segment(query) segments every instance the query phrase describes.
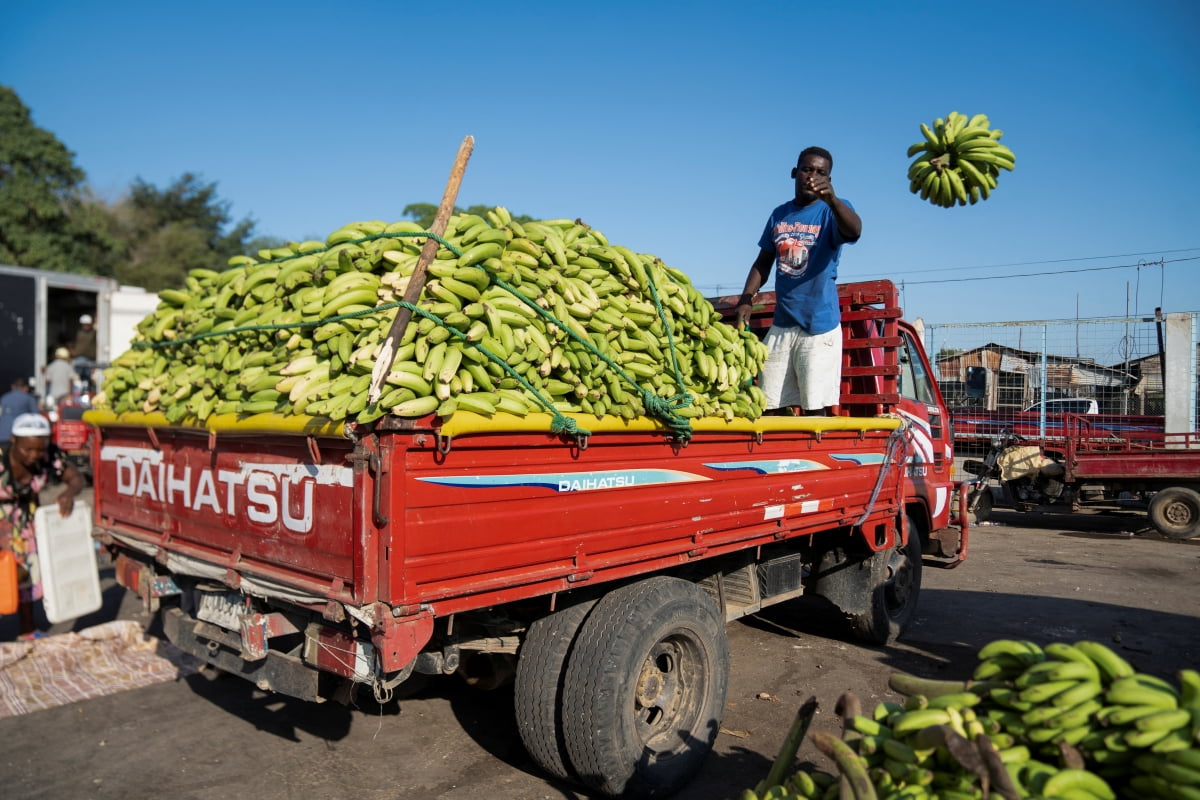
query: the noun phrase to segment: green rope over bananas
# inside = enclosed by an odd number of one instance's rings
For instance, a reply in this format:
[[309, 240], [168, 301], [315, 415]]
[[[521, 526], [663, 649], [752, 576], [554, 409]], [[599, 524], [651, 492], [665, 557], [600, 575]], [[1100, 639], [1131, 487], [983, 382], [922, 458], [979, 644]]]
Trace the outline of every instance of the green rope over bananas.
[[[752, 383], [765, 354], [754, 335], [729, 328], [683, 273], [654, 258], [609, 243], [600, 232], [572, 219], [518, 223], [500, 206], [485, 215], [454, 215], [440, 238], [410, 222], [357, 222], [334, 231], [325, 242], [311, 241], [231, 259], [228, 271], [191, 270], [184, 290], [163, 290], [159, 308], [139, 324], [137, 340], [110, 368], [97, 404], [115, 411], [162, 412], [172, 424], [201, 424], [211, 414], [292, 413], [368, 422], [386, 414], [404, 416], [449, 415], [459, 408], [483, 414], [550, 411], [555, 431], [576, 432], [576, 424], [565, 413], [656, 417], [684, 441], [691, 435], [689, 416], [758, 417], [765, 399]], [[425, 241], [432, 236], [441, 246], [400, 344], [379, 403], [366, 404], [371, 369]]]

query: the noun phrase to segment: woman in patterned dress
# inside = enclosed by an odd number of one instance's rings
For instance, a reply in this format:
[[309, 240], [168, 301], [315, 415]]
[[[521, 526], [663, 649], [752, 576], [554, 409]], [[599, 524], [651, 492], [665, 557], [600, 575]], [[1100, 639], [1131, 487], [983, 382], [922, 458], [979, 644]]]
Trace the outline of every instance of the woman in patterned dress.
[[11, 442], [8, 448], [0, 453], [0, 548], [12, 550], [18, 569], [18, 609], [20, 638], [31, 638], [36, 635], [34, 623], [34, 604], [42, 595], [36, 547], [34, 518], [40, 491], [53, 479], [62, 480], [67, 486], [57, 499], [59, 511], [65, 517], [72, 513], [75, 498], [85, 486], [85, 481], [77, 469], [63, 458], [57, 447], [51, 444], [49, 422], [39, 414], [22, 414], [14, 420]]

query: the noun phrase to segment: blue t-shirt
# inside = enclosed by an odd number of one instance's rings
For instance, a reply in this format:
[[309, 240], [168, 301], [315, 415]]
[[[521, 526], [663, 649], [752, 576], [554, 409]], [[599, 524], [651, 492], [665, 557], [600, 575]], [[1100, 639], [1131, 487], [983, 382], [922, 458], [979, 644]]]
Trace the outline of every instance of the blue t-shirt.
[[38, 409], [37, 401], [27, 392], [17, 389], [13, 389], [0, 396], [0, 441], [7, 441], [11, 439], [11, 432], [15, 419], [22, 414], [29, 413], [37, 413]]
[[[799, 327], [811, 335], [826, 333], [840, 325], [840, 311], [836, 283], [841, 246], [847, 243], [838, 228], [836, 219], [830, 206], [820, 199], [800, 208], [790, 200], [773, 210], [759, 240], [760, 249], [775, 249], [775, 280], [776, 302], [773, 324], [780, 327]], [[843, 199], [852, 210], [852, 205]]]

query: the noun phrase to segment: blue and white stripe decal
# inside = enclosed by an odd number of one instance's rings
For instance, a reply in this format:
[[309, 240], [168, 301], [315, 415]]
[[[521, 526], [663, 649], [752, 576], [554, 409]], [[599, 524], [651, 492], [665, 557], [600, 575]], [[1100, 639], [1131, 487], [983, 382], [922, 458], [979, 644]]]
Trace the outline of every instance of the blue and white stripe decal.
[[[707, 468], [721, 471], [750, 470], [760, 474], [782, 474], [832, 469], [828, 465], [805, 459], [775, 459], [747, 461], [704, 463]], [[884, 455], [873, 453], [851, 454], [832, 453], [828, 456], [836, 461], [860, 465], [881, 463]]]
[[773, 460], [763, 460], [728, 462], [708, 463], [703, 464], [708, 468], [720, 471], [750, 470], [760, 474], [778, 474], [830, 469], [829, 467], [820, 463], [803, 459], [777, 459]]
[[639, 487], [685, 482], [704, 481], [711, 479], [697, 474], [674, 470], [650, 469], [619, 470], [518, 474], [472, 475], [445, 477], [424, 477], [417, 480], [438, 485], [462, 488], [492, 488], [537, 487], [546, 488], [558, 492], [570, 492]]
[[833, 453], [828, 456], [836, 461], [852, 463], [857, 465], [880, 464], [884, 462], [884, 454], [880, 453], [844, 454]]

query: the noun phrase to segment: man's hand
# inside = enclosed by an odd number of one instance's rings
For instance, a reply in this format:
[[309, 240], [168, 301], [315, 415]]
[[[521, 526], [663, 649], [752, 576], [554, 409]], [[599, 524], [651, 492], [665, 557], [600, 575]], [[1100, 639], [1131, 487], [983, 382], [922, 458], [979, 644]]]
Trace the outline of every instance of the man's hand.
[[742, 303], [737, 306], [735, 312], [735, 317], [736, 325], [740, 328], [748, 324], [752, 311], [752, 307], [751, 303]]
[[65, 492], [58, 497], [57, 502], [60, 514], [64, 518], [69, 517], [73, 511], [75, 498], [73, 493]]
[[806, 188], [827, 203], [831, 203], [836, 196], [831, 183], [829, 176], [816, 173], [806, 173], [804, 183]]

